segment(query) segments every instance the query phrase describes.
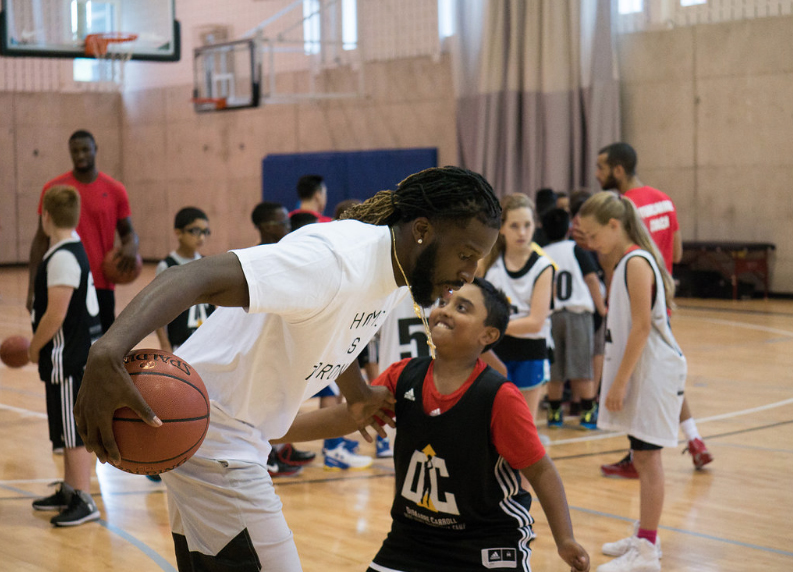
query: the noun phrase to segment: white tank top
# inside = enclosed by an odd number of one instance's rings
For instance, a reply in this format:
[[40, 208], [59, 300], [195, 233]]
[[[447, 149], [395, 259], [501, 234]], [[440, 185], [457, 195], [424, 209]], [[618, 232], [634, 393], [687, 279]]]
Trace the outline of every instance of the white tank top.
[[[623, 256], [616, 267], [611, 281], [608, 304], [605, 356], [598, 425], [599, 428], [622, 431], [645, 442], [665, 447], [673, 447], [677, 445], [679, 417], [687, 371], [686, 361], [669, 327], [663, 280], [653, 257], [647, 251], [636, 249]], [[631, 331], [631, 313], [626, 271], [628, 261], [635, 257], [641, 257], [647, 260], [652, 268], [655, 278], [656, 292], [651, 312], [651, 330], [640, 358], [629, 380], [623, 409], [618, 412], [609, 411], [605, 406], [606, 397], [620, 366]]]

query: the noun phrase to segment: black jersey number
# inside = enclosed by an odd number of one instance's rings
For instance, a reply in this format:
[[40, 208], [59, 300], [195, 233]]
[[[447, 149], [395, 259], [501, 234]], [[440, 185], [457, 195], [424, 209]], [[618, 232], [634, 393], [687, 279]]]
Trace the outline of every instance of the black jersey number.
[[567, 301], [572, 295], [572, 291], [573, 281], [571, 272], [567, 271], [560, 271], [556, 278], [556, 298], [561, 301]]
[[429, 356], [429, 349], [427, 343], [427, 337], [422, 322], [417, 316], [413, 318], [403, 318], [398, 320], [398, 327], [400, 348], [409, 347], [409, 351], [401, 351], [400, 355], [400, 359], [415, 357], [425, 357]]

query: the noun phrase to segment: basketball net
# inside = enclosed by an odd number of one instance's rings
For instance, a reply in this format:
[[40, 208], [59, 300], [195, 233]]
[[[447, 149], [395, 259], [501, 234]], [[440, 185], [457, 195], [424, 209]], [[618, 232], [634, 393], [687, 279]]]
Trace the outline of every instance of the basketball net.
[[85, 39], [85, 55], [106, 63], [99, 66], [100, 80], [107, 83], [114, 83], [119, 87], [123, 86], [124, 78], [124, 66], [132, 58], [134, 43], [139, 36], [133, 33], [111, 32], [110, 33], [88, 34]]

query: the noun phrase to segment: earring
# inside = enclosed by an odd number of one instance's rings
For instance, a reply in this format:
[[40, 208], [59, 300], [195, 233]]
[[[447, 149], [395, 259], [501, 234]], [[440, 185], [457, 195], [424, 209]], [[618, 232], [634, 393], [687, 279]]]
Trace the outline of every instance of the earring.
[[419, 238], [417, 242], [419, 243], [417, 244], [423, 244], [423, 239]]

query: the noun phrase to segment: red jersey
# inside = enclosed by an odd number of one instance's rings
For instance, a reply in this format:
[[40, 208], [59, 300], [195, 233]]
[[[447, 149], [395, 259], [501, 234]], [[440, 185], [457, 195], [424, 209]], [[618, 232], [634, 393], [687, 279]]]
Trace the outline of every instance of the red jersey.
[[[498, 392], [493, 404], [490, 427], [493, 444], [500, 455], [515, 469], [519, 470], [530, 466], [540, 460], [546, 453], [539, 439], [535, 425], [525, 400], [519, 389], [513, 383], [504, 383]], [[435, 386], [433, 376], [434, 362], [430, 365], [425, 378], [422, 392], [424, 412], [429, 415], [440, 415], [452, 408], [460, 399], [486, 367], [485, 363], [479, 358], [472, 373], [462, 386], [452, 393], [447, 395], [441, 394]], [[406, 358], [389, 366], [372, 384], [387, 387], [394, 395], [400, 375], [411, 358]]]
[[42, 204], [44, 192], [54, 185], [67, 185], [76, 188], [81, 198], [81, 215], [76, 231], [80, 237], [87, 254], [96, 289], [112, 290], [115, 285], [106, 279], [101, 269], [104, 255], [113, 249], [117, 222], [130, 216], [131, 213], [127, 193], [123, 184], [100, 172], [94, 182], [87, 184], [77, 181], [72, 172], [72, 170], [47, 182], [42, 191], [38, 207], [39, 217], [42, 212]]
[[319, 223], [331, 222], [333, 219], [322, 214], [316, 211], [305, 209], [299, 209], [299, 208], [290, 212], [289, 214], [290, 218], [293, 214], [300, 213], [304, 213], [313, 215], [317, 217]]
[[644, 186], [627, 191], [624, 196], [628, 198], [637, 206], [640, 216], [647, 227], [665, 262], [668, 272], [672, 273], [674, 245], [674, 235], [679, 229], [675, 206], [669, 196], [657, 189], [648, 186]]

